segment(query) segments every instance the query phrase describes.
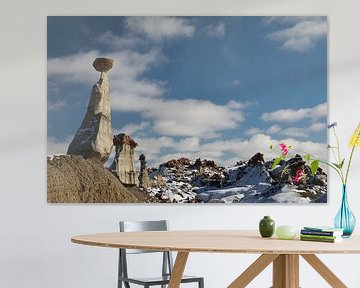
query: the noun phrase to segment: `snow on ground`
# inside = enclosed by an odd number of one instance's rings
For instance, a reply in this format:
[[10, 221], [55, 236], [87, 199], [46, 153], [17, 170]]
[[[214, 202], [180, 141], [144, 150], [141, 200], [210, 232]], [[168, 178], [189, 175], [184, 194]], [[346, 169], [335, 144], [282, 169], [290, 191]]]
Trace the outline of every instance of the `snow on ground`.
[[306, 191], [302, 190], [299, 190], [294, 188], [289, 185], [285, 185], [281, 190], [281, 192], [273, 196], [269, 197], [269, 199], [274, 200], [274, 202], [281, 203], [310, 203], [311, 199], [308, 197], [303, 197], [301, 193]]
[[249, 187], [233, 187], [229, 188], [219, 189], [210, 190], [206, 190], [202, 192], [198, 192], [197, 195], [200, 201], [205, 202], [211, 202], [209, 203], [220, 202], [227, 203], [238, 202], [243, 198], [245, 197], [244, 193], [246, 193], [249, 189]]

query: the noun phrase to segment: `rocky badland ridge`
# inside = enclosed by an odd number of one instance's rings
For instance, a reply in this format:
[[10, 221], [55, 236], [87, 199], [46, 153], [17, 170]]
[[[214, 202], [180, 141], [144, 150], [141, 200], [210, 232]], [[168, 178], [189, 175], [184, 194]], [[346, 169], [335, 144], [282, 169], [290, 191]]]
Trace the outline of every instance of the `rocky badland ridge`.
[[[311, 176], [311, 169], [299, 154], [287, 161], [283, 160], [272, 170], [273, 160], [265, 162], [263, 154], [257, 153], [247, 161], [240, 161], [236, 165], [227, 168], [218, 165], [213, 161], [199, 159], [192, 161], [186, 158], [181, 158], [177, 160], [171, 160], [150, 171], [150, 177], [153, 183], [151, 188], [146, 189], [151, 196], [158, 198], [160, 202], [173, 202], [177, 203], [184, 202], [225, 203], [297, 203], [326, 202], [327, 190], [327, 175], [320, 167], [315, 175]], [[305, 171], [306, 177], [297, 183], [293, 182], [296, 172], [301, 169]]]

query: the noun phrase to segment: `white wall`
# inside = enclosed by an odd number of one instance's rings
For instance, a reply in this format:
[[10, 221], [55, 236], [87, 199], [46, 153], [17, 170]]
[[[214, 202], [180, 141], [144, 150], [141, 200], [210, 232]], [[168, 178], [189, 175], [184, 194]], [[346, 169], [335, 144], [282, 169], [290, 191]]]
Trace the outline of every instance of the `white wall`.
[[[338, 121], [340, 136], [344, 145], [359, 119], [360, 93], [360, 2], [356, 0], [294, 0], [223, 0], [219, 1], [195, 0], [170, 1], [166, 0], [134, 0], [126, 2], [118, 0], [89, 1], [81, 0], [43, 1], [39, 0], [27, 1], [13, 0], [2, 2], [0, 12], [0, 70], [1, 96], [0, 189], [0, 287], [21, 288], [116, 287], [116, 250], [75, 245], [70, 243], [70, 236], [78, 234], [117, 230], [117, 220], [122, 219], [155, 219], [166, 218], [171, 221], [172, 229], [219, 229], [256, 228], [259, 220], [263, 215], [272, 215], [278, 224], [289, 223], [299, 227], [305, 223], [322, 224], [331, 223], [339, 205], [340, 197], [340, 184], [335, 174], [331, 174], [330, 201], [328, 205], [297, 206], [277, 205], [114, 205], [48, 205], [46, 201], [46, 15], [255, 15], [327, 15], [329, 20], [329, 87], [330, 121]], [[207, 288], [225, 288], [256, 256], [250, 255], [192, 254], [186, 272], [205, 276]], [[360, 278], [357, 272], [360, 255], [321, 256], [350, 287], [360, 287]], [[357, 151], [349, 185], [350, 199], [355, 215], [360, 219], [360, 186], [357, 182], [360, 169], [360, 151]], [[329, 287], [302, 261], [301, 270], [301, 287]], [[262, 288], [270, 286], [271, 271], [267, 269], [250, 287]], [[135, 259], [136, 266], [151, 271], [145, 263]]]

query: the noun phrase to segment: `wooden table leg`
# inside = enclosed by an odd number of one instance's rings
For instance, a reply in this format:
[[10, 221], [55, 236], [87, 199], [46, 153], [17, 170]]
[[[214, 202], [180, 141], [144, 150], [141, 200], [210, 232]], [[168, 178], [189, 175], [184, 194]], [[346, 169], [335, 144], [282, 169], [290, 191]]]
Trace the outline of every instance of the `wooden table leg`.
[[168, 287], [169, 288], [179, 288], [180, 286], [181, 281], [185, 268], [189, 253], [190, 252], [178, 252], [176, 258], [173, 269]]
[[272, 288], [299, 288], [299, 255], [287, 254], [281, 254], [278, 258], [274, 260], [273, 265], [273, 284]]
[[331, 287], [338, 288], [347, 288], [347, 286], [329, 269], [316, 255], [312, 254], [302, 254], [301, 256], [316, 270]]
[[244, 288], [271, 263], [280, 255], [276, 254], [263, 254], [244, 271], [239, 277], [228, 286], [228, 288]]

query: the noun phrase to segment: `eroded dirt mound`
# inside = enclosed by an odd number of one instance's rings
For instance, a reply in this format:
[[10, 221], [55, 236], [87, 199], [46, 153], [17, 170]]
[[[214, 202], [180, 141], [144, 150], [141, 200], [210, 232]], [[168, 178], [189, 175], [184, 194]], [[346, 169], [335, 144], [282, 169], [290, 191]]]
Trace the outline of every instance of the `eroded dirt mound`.
[[118, 179], [99, 162], [95, 160], [85, 159], [80, 156], [59, 155], [47, 160], [47, 196], [48, 202], [55, 203], [127, 203], [142, 202], [122, 185]]

